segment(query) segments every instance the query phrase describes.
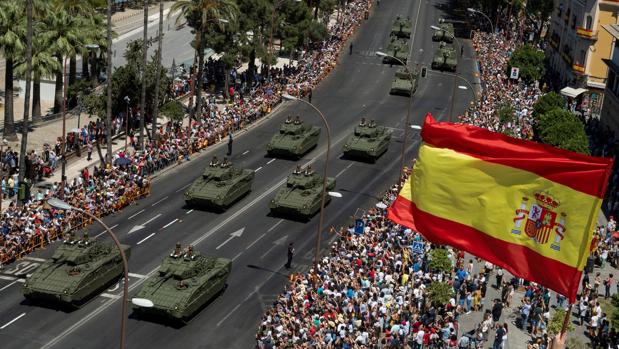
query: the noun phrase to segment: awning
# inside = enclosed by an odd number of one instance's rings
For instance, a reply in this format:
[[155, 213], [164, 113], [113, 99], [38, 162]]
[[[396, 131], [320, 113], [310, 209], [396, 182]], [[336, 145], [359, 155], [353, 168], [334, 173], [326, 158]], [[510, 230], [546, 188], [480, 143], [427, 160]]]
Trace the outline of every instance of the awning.
[[581, 94], [589, 90], [582, 88], [577, 88], [577, 89], [570, 87], [565, 87], [560, 91], [561, 95], [563, 95], [571, 98], [575, 98], [579, 96]]

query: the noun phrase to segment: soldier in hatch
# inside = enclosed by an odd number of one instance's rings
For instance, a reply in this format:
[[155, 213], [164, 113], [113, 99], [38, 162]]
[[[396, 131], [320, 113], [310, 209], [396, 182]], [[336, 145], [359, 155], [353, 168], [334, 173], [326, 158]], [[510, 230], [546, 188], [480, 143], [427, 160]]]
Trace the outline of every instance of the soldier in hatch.
[[219, 161], [217, 157], [215, 156], [214, 155], [211, 161], [210, 160], [209, 166], [214, 167], [218, 165], [219, 163]]

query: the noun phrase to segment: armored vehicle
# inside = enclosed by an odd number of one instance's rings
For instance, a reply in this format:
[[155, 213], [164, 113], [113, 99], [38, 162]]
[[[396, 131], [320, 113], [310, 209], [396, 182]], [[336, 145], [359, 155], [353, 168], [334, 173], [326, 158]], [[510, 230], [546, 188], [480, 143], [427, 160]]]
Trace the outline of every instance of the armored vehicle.
[[238, 199], [249, 192], [253, 181], [255, 172], [249, 169], [234, 168], [226, 158], [220, 163], [215, 156], [203, 173], [189, 188], [184, 194], [185, 200], [189, 205], [201, 206], [218, 209], [223, 209], [228, 207]]
[[[190, 244], [184, 251], [178, 242], [169, 256], [165, 257], [156, 274], [146, 280], [142, 288], [133, 300], [134, 310], [137, 314], [158, 317], [184, 323], [188, 321], [204, 306], [212, 299], [225, 289], [227, 279], [231, 271], [232, 262], [228, 259], [203, 256], [198, 252], [194, 251]], [[139, 306], [135, 299], [146, 300], [150, 303], [147, 307]]]
[[[311, 217], [320, 210], [322, 191], [323, 177], [314, 172], [309, 166], [303, 171], [298, 165], [294, 172], [288, 176], [286, 184], [281, 188], [268, 205], [272, 213], [307, 218]], [[332, 190], [335, 186], [335, 178], [327, 177], [327, 190]], [[330, 196], [326, 196], [325, 206], [330, 199]]]
[[279, 132], [273, 136], [267, 146], [267, 153], [272, 156], [279, 156], [300, 158], [311, 149], [317, 145], [321, 129], [318, 127], [307, 124], [301, 121], [298, 116], [294, 121], [289, 117], [281, 124]]
[[441, 30], [435, 30], [432, 39], [435, 41], [443, 41], [449, 43], [453, 43], [454, 39], [454, 28], [453, 23], [449, 23], [445, 22], [445, 20], [441, 18], [438, 26]]
[[447, 45], [442, 41], [434, 55], [432, 63], [432, 69], [443, 70], [456, 71], [457, 63], [457, 56], [455, 51], [453, 47]]
[[382, 126], [377, 126], [373, 119], [368, 123], [366, 123], [365, 119], [362, 119], [359, 125], [356, 126], [353, 135], [350, 136], [343, 147], [343, 152], [346, 157], [353, 158], [367, 159], [373, 162], [384, 153], [387, 151], [391, 137], [391, 132]]
[[416, 91], [418, 83], [417, 74], [413, 72], [413, 80], [411, 80], [411, 76], [407, 73], [405, 68], [401, 67], [396, 73], [390, 90], [390, 94], [395, 95], [411, 96], [411, 92], [413, 95]]
[[[52, 257], [41, 265], [25, 282], [22, 291], [24, 296], [28, 299], [38, 301], [55, 303], [72, 307], [78, 307], [82, 305], [99, 291], [119, 279], [123, 272], [123, 265], [120, 252], [114, 244], [105, 243], [95, 239], [89, 239], [86, 232], [81, 240], [76, 240], [73, 233], [57, 248]], [[130, 255], [130, 246], [121, 245], [128, 259]]]
[[395, 60], [391, 57], [394, 57], [406, 64], [408, 58], [409, 46], [408, 39], [399, 39], [392, 36], [387, 46], [386, 51], [387, 56], [383, 58], [383, 63], [392, 64], [400, 64], [399, 60]]
[[392, 26], [390, 35], [400, 38], [410, 38], [412, 25], [410, 18], [404, 18], [398, 15]]

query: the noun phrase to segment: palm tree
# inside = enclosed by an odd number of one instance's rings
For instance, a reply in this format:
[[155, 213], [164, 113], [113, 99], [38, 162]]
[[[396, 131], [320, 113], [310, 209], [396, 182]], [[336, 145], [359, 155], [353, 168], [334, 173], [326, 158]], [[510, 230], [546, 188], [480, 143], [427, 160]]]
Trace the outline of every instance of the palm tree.
[[[45, 25], [47, 29], [42, 35], [46, 41], [50, 43], [50, 49], [54, 56], [62, 66], [64, 57], [68, 57], [75, 55], [76, 49], [84, 46], [83, 38], [80, 29], [84, 21], [78, 17], [73, 16], [63, 10], [55, 11], [45, 18]], [[63, 70], [56, 71], [56, 80], [54, 106], [54, 113], [59, 113], [63, 102]]]
[[154, 141], [155, 139], [159, 106], [159, 96], [161, 68], [162, 54], [163, 22], [163, 0], [159, 0], [159, 20], [158, 37], [157, 64], [156, 76], [155, 87], [155, 93], [151, 126], [151, 136]]
[[13, 101], [13, 89], [14, 69], [15, 61], [22, 55], [25, 48], [25, 44], [23, 40], [25, 36], [26, 23], [26, 19], [24, 15], [24, 7], [22, 1], [12, 0], [4, 0], [0, 2], [0, 48], [6, 61], [5, 84], [5, 104], [3, 137], [8, 140], [16, 140], [17, 136], [15, 131]]
[[[182, 23], [182, 17], [188, 24], [188, 25], [195, 29], [198, 43], [198, 72], [195, 81], [195, 90], [196, 106], [195, 110], [201, 111], [201, 98], [202, 77], [204, 61], [205, 39], [204, 35], [208, 28], [209, 23], [221, 26], [225, 22], [236, 22], [239, 12], [238, 7], [235, 0], [179, 0], [173, 4], [168, 15], [169, 18], [175, 12], [180, 11], [180, 16], [176, 19], [177, 25]], [[190, 114], [193, 115], [193, 109]]]

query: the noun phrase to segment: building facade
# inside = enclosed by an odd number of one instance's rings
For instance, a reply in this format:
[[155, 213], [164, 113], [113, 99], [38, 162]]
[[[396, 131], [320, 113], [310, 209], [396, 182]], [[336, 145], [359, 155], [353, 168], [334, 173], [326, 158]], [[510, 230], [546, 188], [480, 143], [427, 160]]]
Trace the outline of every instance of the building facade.
[[606, 82], [606, 88], [604, 94], [604, 100], [602, 109], [601, 120], [603, 123], [607, 125], [617, 133], [619, 130], [619, 25], [612, 25], [608, 24], [603, 26], [603, 29], [609, 33], [614, 38], [612, 45], [613, 49], [611, 58], [605, 61], [608, 68], [608, 74]]
[[603, 92], [606, 86], [608, 68], [604, 61], [611, 58], [614, 39], [610, 33], [603, 29], [603, 25], [618, 23], [617, 16], [619, 9], [619, 0], [554, 0], [555, 6], [553, 10], [547, 36], [549, 42], [547, 53], [550, 64], [550, 70], [555, 86], [561, 88], [565, 87], [582, 88], [587, 89], [584, 108], [589, 108], [594, 115], [599, 115], [602, 106]]

